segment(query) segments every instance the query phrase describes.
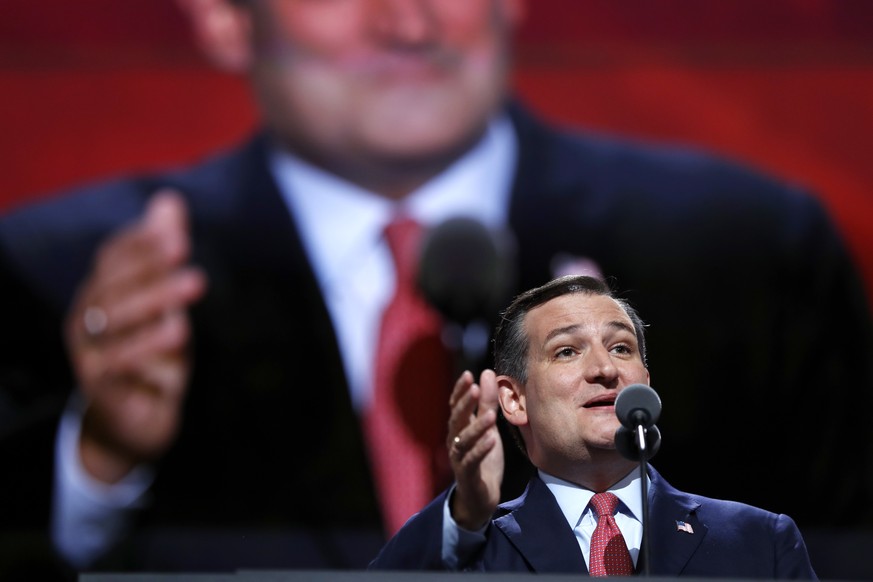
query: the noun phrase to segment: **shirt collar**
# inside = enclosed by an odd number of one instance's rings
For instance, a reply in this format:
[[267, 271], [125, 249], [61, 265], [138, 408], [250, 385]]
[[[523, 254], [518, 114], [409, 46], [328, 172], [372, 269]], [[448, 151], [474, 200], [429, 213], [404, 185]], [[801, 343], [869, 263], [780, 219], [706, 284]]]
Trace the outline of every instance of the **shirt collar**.
[[[578, 525], [588, 507], [595, 492], [541, 471], [538, 471], [540, 477], [554, 495], [562, 512], [573, 529]], [[634, 470], [607, 490], [617, 496], [626, 510], [638, 521], [642, 524], [642, 501], [640, 497], [641, 483], [638, 471]], [[651, 481], [647, 478], [647, 485]]]
[[400, 201], [390, 200], [331, 174], [306, 162], [287, 151], [276, 149], [271, 152], [270, 166], [283, 197], [292, 214], [320, 281], [324, 285], [337, 280], [366, 252], [381, 241], [382, 230], [395, 214], [402, 212], [429, 227], [451, 217], [464, 216], [475, 218], [490, 227], [497, 228], [506, 224], [511, 186], [517, 155], [517, 138], [508, 117], [500, 116], [492, 121], [480, 142], [443, 172]]

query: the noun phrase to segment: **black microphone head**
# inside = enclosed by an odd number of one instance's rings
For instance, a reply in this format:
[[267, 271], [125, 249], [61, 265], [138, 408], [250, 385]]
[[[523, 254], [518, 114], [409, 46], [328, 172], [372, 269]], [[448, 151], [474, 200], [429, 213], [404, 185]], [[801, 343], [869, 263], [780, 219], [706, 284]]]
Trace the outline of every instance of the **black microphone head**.
[[615, 402], [615, 409], [616, 415], [623, 426], [632, 429], [639, 425], [650, 427], [658, 421], [661, 411], [661, 402], [657, 393], [649, 386], [642, 384], [632, 384], [623, 389], [618, 395]]
[[418, 283], [426, 299], [449, 321], [463, 325], [478, 320], [493, 322], [500, 310], [511, 298], [515, 283], [514, 241], [507, 231], [491, 231], [478, 221], [468, 217], [456, 217], [448, 220], [432, 228], [424, 237], [418, 277]]

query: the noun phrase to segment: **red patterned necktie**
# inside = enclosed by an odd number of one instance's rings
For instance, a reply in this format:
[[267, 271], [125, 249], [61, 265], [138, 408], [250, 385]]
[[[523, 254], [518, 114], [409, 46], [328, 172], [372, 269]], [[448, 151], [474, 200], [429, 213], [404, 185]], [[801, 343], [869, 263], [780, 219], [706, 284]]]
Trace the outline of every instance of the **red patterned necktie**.
[[395, 294], [383, 313], [377, 349], [373, 401], [364, 416], [364, 426], [372, 468], [387, 534], [392, 535], [416, 512], [429, 502], [438, 490], [449, 483], [450, 469], [444, 442], [448, 416], [448, 398], [452, 383], [452, 360], [441, 339], [442, 320], [420, 293], [416, 284], [421, 226], [413, 220], [401, 217], [390, 223], [384, 231], [395, 264], [396, 274]]
[[633, 564], [624, 539], [614, 519], [614, 514], [619, 501], [613, 493], [607, 492], [595, 494], [590, 501], [598, 516], [598, 522], [591, 539], [589, 572], [591, 576], [630, 576], [633, 572]]

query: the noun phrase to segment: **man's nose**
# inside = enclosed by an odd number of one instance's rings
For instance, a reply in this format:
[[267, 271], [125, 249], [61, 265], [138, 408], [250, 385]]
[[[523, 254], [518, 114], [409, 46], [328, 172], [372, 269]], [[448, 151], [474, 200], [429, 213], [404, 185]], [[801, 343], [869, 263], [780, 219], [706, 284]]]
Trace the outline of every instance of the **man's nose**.
[[585, 373], [586, 381], [590, 383], [610, 384], [618, 377], [618, 371], [613, 360], [608, 351], [604, 348], [595, 348], [588, 353], [585, 359]]
[[384, 40], [409, 45], [423, 44], [432, 40], [436, 26], [436, 20], [432, 3], [439, 0], [372, 0], [374, 29]]

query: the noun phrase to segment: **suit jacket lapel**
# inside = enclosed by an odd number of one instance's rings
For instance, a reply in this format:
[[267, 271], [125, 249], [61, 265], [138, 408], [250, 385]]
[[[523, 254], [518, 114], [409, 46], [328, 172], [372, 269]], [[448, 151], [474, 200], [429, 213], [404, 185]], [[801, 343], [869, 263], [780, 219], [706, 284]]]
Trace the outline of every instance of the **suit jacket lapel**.
[[541, 480], [535, 476], [531, 480], [525, 494], [518, 499], [503, 505], [503, 509], [511, 511], [506, 515], [499, 518], [494, 522], [503, 532], [518, 551], [536, 572], [568, 572], [587, 573], [584, 558], [572, 531], [552, 494]]
[[[709, 531], [707, 526], [699, 521], [696, 513], [701, 504], [690, 495], [680, 492], [667, 483], [654, 469], [650, 467], [651, 486], [650, 495], [649, 535], [651, 551], [650, 564], [650, 571], [652, 575], [675, 576], [680, 574]], [[693, 533], [688, 533], [679, 529], [677, 522], [684, 522], [692, 527]]]
[[199, 221], [192, 225], [195, 235], [198, 227], [213, 232], [220, 228], [228, 243], [222, 252], [234, 251], [233, 260], [244, 268], [277, 270], [282, 269], [293, 276], [298, 285], [303, 279], [316, 296], [320, 296], [294, 221], [272, 176], [268, 163], [268, 145], [266, 136], [259, 136], [240, 151], [209, 165], [186, 177], [188, 181], [181, 184], [182, 189], [191, 192], [190, 202], [194, 208], [192, 214]]

